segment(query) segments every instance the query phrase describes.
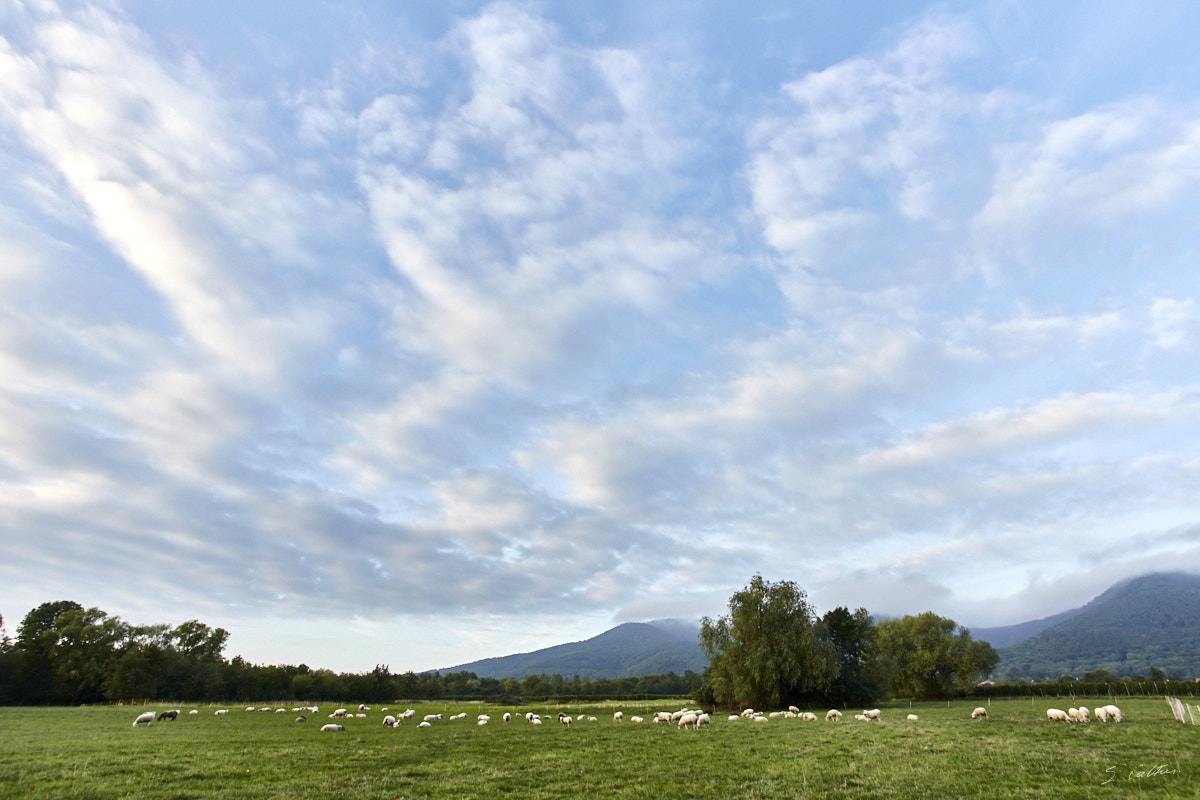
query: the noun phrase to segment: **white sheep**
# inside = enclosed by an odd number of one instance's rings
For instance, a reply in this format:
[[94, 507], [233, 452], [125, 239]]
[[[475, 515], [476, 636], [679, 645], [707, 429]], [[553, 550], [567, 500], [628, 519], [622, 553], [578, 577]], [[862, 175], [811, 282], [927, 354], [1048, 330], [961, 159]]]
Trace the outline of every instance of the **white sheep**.
[[736, 714], [730, 714], [727, 721], [736, 722], [741, 719], [740, 715]]
[[329, 714], [329, 718], [342, 718], [346, 717], [348, 712], [346, 708], [337, 708], [333, 713]]
[[698, 727], [698, 716], [693, 713], [683, 714], [679, 719], [677, 724], [679, 728], [694, 727]]
[[907, 721], [919, 721], [919, 716], [911, 713], [906, 716]]
[[307, 721], [306, 717], [302, 715], [295, 718], [295, 722], [300, 723], [306, 723]]
[[789, 706], [788, 711], [792, 712], [793, 714], [797, 714], [801, 713], [797, 706], [792, 705], [794, 706]]
[[1107, 705], [1102, 707], [1108, 718], [1118, 723], [1122, 721], [1122, 716], [1121, 711], [1116, 705]]
[[538, 716], [535, 715], [533, 719], [529, 722], [533, 725], [539, 726], [543, 724], [542, 719]]
[[983, 707], [976, 707], [971, 714], [972, 719], [982, 718], [986, 718], [988, 715], [987, 710]]
[[345, 729], [343, 725], [333, 723], [329, 723], [324, 725], [320, 728], [320, 732], [331, 732], [344, 731]]
[[801, 716], [802, 721], [817, 721], [818, 718], [816, 714], [812, 712], [804, 712]]
[[388, 727], [392, 727], [396, 725], [397, 721], [396, 717], [389, 714], [382, 719], [382, 725]]
[[702, 725], [711, 725], [711, 720], [709, 714], [703, 712], [697, 715], [697, 720], [696, 724], [697, 728]]
[[229, 712], [228, 709], [221, 709], [214, 711], [214, 715], [221, 716], [228, 715]]
[[140, 714], [134, 721], [132, 727], [135, 728], [142, 724], [149, 726], [155, 721], [155, 712], [151, 711]]
[[1072, 720], [1068, 713], [1060, 709], [1052, 708], [1047, 710], [1047, 717], [1049, 721], [1058, 721], [1070, 723]]
[[489, 720], [485, 718], [483, 719], [478, 719], [477, 722], [477, 726], [481, 726], [480, 727], [488, 725], [489, 721]]
[[1080, 706], [1078, 710], [1081, 716], [1081, 721], [1086, 723], [1090, 721], [1090, 712], [1088, 708]]
[[870, 719], [879, 720], [880, 718], [880, 709], [877, 708], [869, 710], [864, 710], [863, 714], [869, 721]]
[[430, 728], [431, 724], [428, 720], [424, 720], [418, 724], [417, 728]]
[[188, 711], [189, 716], [190, 715], [198, 715], [199, 711], [195, 709]]
[[741, 716], [745, 718], [749, 718], [754, 716], [756, 714], [752, 708], [746, 708], [741, 711]]
[[1102, 722], [1107, 722], [1108, 718], [1108, 715], [1105, 707], [1096, 707], [1094, 713], [1098, 720]]
[[644, 722], [644, 718], [640, 716], [632, 716], [630, 719], [631, 723], [638, 724]]
[[831, 709], [831, 710], [827, 712], [826, 717], [825, 716], [826, 721], [839, 721], [842, 716], [841, 712], [835, 709]]
[[613, 722], [621, 722], [624, 716], [622, 711], [616, 711], [613, 715]]
[[560, 712], [558, 719], [561, 724], [568, 727], [572, 724], [573, 721], [571, 716], [565, 714]]

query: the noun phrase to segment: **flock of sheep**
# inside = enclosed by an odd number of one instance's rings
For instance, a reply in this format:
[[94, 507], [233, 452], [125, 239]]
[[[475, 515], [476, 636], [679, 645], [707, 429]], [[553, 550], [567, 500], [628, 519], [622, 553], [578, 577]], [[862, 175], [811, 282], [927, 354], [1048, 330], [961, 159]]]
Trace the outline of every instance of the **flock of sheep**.
[[[711, 718], [707, 712], [685, 708], [674, 712], [662, 711], [653, 713], [651, 721], [657, 724], [664, 723], [694, 729], [711, 724]], [[765, 715], [750, 708], [729, 716], [729, 721], [748, 720], [764, 722], [777, 718], [797, 718], [803, 721], [817, 721], [818, 716], [811, 712], [802, 712], [794, 705], [786, 711], [775, 711]], [[1087, 707], [1071, 708], [1067, 711], [1053, 708], [1047, 710], [1047, 717], [1050, 722], [1088, 723], [1093, 713]], [[133, 727], [149, 726], [157, 719], [175, 721], [182, 713], [178, 708], [156, 714], [152, 711], [142, 713], [133, 721]], [[411, 708], [396, 714], [388, 713], [381, 722], [386, 727], [399, 728], [403, 721], [414, 719], [417, 712]], [[1122, 721], [1121, 711], [1115, 704], [1094, 708], [1094, 716], [1099, 721]], [[365, 719], [370, 707], [360, 704], [356, 713], [339, 707], [327, 716], [331, 719]], [[597, 723], [597, 717], [584, 715], [573, 716], [560, 712], [557, 717], [558, 723], [566, 728], [577, 722]], [[856, 720], [866, 722], [881, 719], [881, 711], [877, 707], [853, 716]], [[443, 719], [443, 714], [426, 714], [416, 727], [426, 728]], [[523, 717], [531, 725], [543, 725], [543, 717], [529, 711]], [[345, 726], [335, 722], [325, 724], [320, 728], [321, 732], [345, 731]], [[246, 711], [286, 713], [287, 709], [249, 706]], [[825, 716], [826, 722], [838, 722], [843, 715], [841, 711], [830, 709]], [[319, 713], [319, 706], [292, 707], [291, 712]], [[976, 707], [971, 714], [972, 719], [987, 718], [985, 707]], [[491, 715], [481, 714], [476, 717], [476, 725], [485, 726], [491, 722]], [[622, 722], [625, 718], [623, 710], [613, 713], [613, 722]], [[635, 724], [646, 722], [643, 716], [630, 716], [629, 722]], [[466, 718], [466, 711], [446, 718], [451, 721]], [[508, 724], [514, 717], [506, 711], [502, 716], [503, 723]], [[228, 708], [214, 711], [215, 716], [228, 716]], [[307, 717], [303, 715], [294, 718], [297, 723], [307, 723]], [[919, 716], [909, 713], [906, 721], [919, 721]], [[190, 710], [187, 715], [199, 715], [199, 710]]]

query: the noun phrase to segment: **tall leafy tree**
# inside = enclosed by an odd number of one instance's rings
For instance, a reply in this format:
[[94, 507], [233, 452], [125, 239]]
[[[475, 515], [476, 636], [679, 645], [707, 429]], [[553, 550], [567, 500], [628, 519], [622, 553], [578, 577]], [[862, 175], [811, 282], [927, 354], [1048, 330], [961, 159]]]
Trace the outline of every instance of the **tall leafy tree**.
[[703, 693], [715, 703], [729, 705], [742, 704], [760, 707], [776, 707], [789, 700], [825, 690], [829, 687], [837, 669], [832, 653], [821, 640], [812, 608], [804, 591], [791, 580], [772, 583], [755, 574], [748, 585], [730, 598], [728, 614], [715, 620], [705, 616], [701, 623], [700, 644], [710, 660]]
[[875, 623], [865, 608], [860, 608], [852, 612], [844, 607], [837, 607], [827, 612], [820, 620], [821, 636], [831, 650], [838, 670], [825, 698], [835, 705], [864, 705], [872, 703], [887, 693], [887, 677], [878, 654]]
[[989, 643], [973, 641], [969, 633], [952, 620], [928, 612], [919, 615], [881, 621], [877, 626], [878, 644], [881, 654], [887, 659], [891, 675], [890, 684], [894, 695], [926, 699], [943, 699], [968, 692], [977, 681], [990, 674], [995, 668], [999, 656]]
[[18, 627], [14, 647], [20, 654], [18, 659], [19, 667], [12, 692], [18, 702], [30, 704], [43, 704], [58, 701], [54, 681], [52, 657], [55, 640], [53, 629], [56, 618], [68, 611], [82, 611], [84, 607], [75, 601], [62, 600], [41, 604], [27, 613]]

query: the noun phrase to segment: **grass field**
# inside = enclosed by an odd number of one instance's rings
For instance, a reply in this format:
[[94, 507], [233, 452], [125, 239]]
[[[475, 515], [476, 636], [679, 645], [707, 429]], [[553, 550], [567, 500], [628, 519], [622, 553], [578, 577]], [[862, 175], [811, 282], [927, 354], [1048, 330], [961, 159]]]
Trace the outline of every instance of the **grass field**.
[[[319, 732], [333, 706], [326, 704], [304, 724], [294, 722], [295, 713], [247, 712], [235, 706], [226, 717], [215, 716], [209, 705], [179, 719], [133, 729], [138, 712], [176, 707], [0, 708], [0, 798], [457, 798], [701, 798], [1039, 798], [1142, 797], [1175, 799], [1200, 796], [1200, 727], [1176, 723], [1163, 699], [1138, 698], [1122, 701], [1123, 723], [1053, 724], [1044, 717], [1049, 704], [1065, 709], [1071, 702], [992, 701], [988, 720], [970, 720], [973, 703], [884, 705], [881, 722], [855, 722], [850, 711], [840, 724], [781, 719], [758, 724], [715, 714], [712, 727], [695, 731], [627, 721], [631, 715], [678, 708], [676, 703], [621, 703], [505, 708], [467, 703], [415, 704], [419, 714], [468, 712], [468, 719], [436, 722], [426, 730], [409, 721], [397, 730], [382, 727], [380, 709], [346, 722], [344, 733]], [[543, 726], [499, 721], [504, 710], [550, 715]], [[560, 710], [599, 718], [564, 728], [554, 719]], [[490, 725], [477, 727], [475, 716], [492, 713]], [[624, 710], [627, 722], [613, 723], [615, 709]]]

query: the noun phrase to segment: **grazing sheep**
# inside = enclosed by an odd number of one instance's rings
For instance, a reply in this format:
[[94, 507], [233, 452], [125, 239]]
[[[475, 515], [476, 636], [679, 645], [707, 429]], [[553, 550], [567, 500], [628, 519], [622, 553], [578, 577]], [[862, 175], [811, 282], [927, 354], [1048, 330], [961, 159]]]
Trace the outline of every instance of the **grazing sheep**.
[[383, 726], [390, 727], [394, 726], [398, 722], [395, 716], [389, 714], [383, 718], [382, 723]]
[[175, 721], [179, 715], [180, 711], [176, 709], [177, 710], [169, 710], [161, 712], [157, 717], [157, 720], [170, 719], [171, 721]]
[[795, 706], [789, 706], [788, 711], [792, 712], [794, 714], [799, 714], [800, 710]]
[[[1107, 705], [1102, 708], [1108, 718], [1118, 723], [1122, 721], [1122, 716], [1121, 711], [1116, 705]], [[1097, 712], [1101, 711], [1097, 708]]]
[[189, 716], [190, 715], [198, 715], [199, 711], [195, 709], [188, 711]]
[[1081, 722], [1090, 722], [1090, 712], [1088, 708], [1080, 706], [1079, 710], [1081, 717]]
[[665, 722], [670, 723], [676, 719], [671, 712], [664, 712], [660, 711], [655, 713], [653, 721], [656, 723]]
[[741, 716], [744, 718], [749, 718], [754, 716], [756, 714], [752, 708], [746, 708], [741, 711]]
[[348, 712], [346, 708], [339, 708], [329, 715], [328, 714], [329, 718], [342, 718], [346, 717]]
[[343, 725], [330, 723], [324, 725], [320, 728], [320, 732], [331, 732], [344, 731], [345, 729]]
[[621, 722], [624, 716], [622, 711], [616, 711], [613, 715], [613, 722]]
[[542, 719], [538, 716], [535, 715], [533, 719], [530, 722], [530, 724], [535, 725], [542, 725]]
[[841, 712], [835, 709], [831, 709], [831, 710], [827, 712], [826, 717], [825, 716], [826, 721], [839, 721], [842, 716]]
[[502, 717], [503, 723], [507, 724], [512, 719], [511, 713], [505, 712]]
[[153, 711], [140, 714], [133, 722], [133, 727], [135, 728], [143, 723], [148, 726], [152, 724], [155, 719], [155, 715]]
[[1047, 710], [1047, 717], [1049, 721], [1059, 721], [1069, 723], [1072, 721], [1068, 713], [1060, 709], [1051, 708]]
[[372, 710], [367, 706], [363, 704], [360, 704], [358, 708], [359, 711], [367, 711]]
[[573, 721], [571, 716], [565, 714], [560, 712], [558, 716], [558, 719], [561, 724], [568, 727], [572, 724]]
[[864, 710], [863, 714], [869, 721], [870, 719], [879, 720], [880, 718], [880, 709], [876, 708], [871, 710]]
[[302, 715], [297, 717], [293, 720], [297, 723], [306, 723], [307, 721], [306, 717]]
[[478, 719], [477, 722], [477, 726], [484, 726], [488, 725], [489, 721], [489, 720], [485, 718], [483, 719]]
[[429, 714], [424, 716], [423, 721], [429, 722], [436, 720], [442, 720], [442, 714]]
[[1102, 722], [1107, 722], [1108, 718], [1107, 712], [1105, 707], [1096, 707], [1094, 712], [1097, 719]]
[[805, 712], [801, 715], [802, 721], [817, 721], [818, 718], [816, 714], [812, 712]]
[[908, 714], [906, 718], [909, 721], [919, 721], [919, 716], [915, 714]]
[[644, 722], [644, 718], [640, 716], [632, 716], [630, 719], [631, 723], [638, 724]]
[[677, 722], [679, 728], [698, 727], [698, 716], [693, 713], [688, 713], [680, 717]]
[[430, 728], [431, 724], [428, 720], [424, 720], [418, 724], [417, 728]]
[[702, 725], [711, 725], [711, 720], [709, 714], [703, 712], [697, 715], [697, 719], [696, 726], [697, 728]]
[[971, 714], [972, 719], [982, 718], [986, 718], [988, 715], [987, 710], [983, 707], [976, 707]]
[[728, 716], [728, 721], [735, 722], [741, 719], [740, 715], [736, 714], [732, 714]]

